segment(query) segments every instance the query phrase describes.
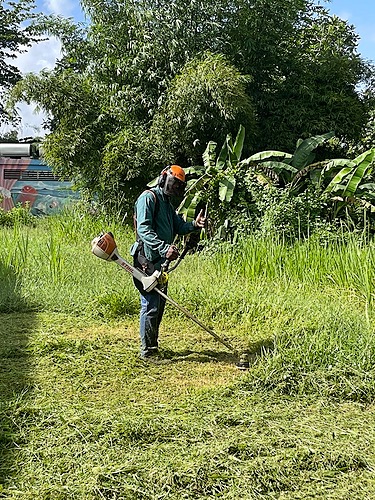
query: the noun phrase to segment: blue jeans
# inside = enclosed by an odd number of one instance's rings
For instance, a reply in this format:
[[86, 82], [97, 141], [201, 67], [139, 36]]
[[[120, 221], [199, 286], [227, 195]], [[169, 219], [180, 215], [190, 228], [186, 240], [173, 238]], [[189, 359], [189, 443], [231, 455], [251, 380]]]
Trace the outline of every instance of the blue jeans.
[[158, 342], [159, 328], [163, 315], [165, 307], [165, 300], [157, 292], [153, 291], [148, 293], [139, 289], [141, 302], [140, 321], [141, 357], [147, 357], [155, 353], [158, 348]]

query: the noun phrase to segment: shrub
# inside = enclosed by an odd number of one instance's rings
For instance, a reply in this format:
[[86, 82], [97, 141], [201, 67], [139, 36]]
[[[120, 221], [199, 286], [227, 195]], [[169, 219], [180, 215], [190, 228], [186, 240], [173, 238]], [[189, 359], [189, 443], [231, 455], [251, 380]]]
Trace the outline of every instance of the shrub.
[[17, 206], [8, 211], [3, 210], [5, 209], [0, 208], [0, 226], [12, 227], [18, 224], [29, 225], [35, 225], [35, 216], [30, 213], [28, 205], [24, 207], [18, 204]]

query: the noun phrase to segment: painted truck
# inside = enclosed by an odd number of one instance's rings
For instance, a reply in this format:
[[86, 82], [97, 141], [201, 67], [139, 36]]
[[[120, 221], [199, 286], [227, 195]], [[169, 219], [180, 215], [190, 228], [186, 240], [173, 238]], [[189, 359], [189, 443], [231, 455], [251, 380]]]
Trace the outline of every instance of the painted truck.
[[79, 197], [78, 192], [72, 190], [72, 183], [66, 179], [62, 180], [52, 172], [51, 168], [40, 160], [37, 147], [31, 144], [19, 143], [0, 143], [0, 208], [7, 211], [18, 205], [27, 206], [34, 215], [48, 215], [62, 210], [66, 205], [76, 201]]

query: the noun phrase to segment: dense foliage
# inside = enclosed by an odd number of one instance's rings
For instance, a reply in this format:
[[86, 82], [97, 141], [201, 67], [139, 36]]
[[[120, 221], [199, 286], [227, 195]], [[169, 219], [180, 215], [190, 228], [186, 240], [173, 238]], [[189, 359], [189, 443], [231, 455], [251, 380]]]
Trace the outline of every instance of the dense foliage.
[[[0, 4], [0, 103], [0, 122], [7, 120], [7, 114], [3, 103], [4, 99], [4, 92], [10, 88], [21, 79], [21, 74], [18, 68], [12, 62], [19, 54], [29, 47], [31, 43], [37, 39], [35, 29], [30, 23], [35, 17], [33, 10], [35, 6], [34, 0], [18, 0], [17, 2], [11, 1], [1, 1]], [[26, 26], [24, 22], [28, 22]]]
[[203, 165], [190, 167], [187, 171], [190, 177], [184, 197], [177, 210], [187, 218], [192, 218], [197, 206], [209, 206], [211, 237], [235, 241], [240, 233], [258, 232], [262, 235], [279, 234], [285, 238], [302, 239], [317, 233], [325, 237], [343, 224], [350, 230], [365, 230], [371, 234], [375, 232], [375, 181], [374, 176], [375, 148], [370, 149], [352, 159], [346, 158], [319, 160], [319, 148], [336, 142], [333, 132], [297, 141], [294, 153], [271, 150], [256, 153], [245, 159], [241, 158], [245, 137], [245, 129], [241, 126], [234, 141], [229, 134], [219, 151], [215, 142], [210, 141], [203, 155]]
[[[0, 210], [0, 227], [13, 227], [19, 225], [26, 225], [33, 226], [36, 222], [36, 218], [31, 213], [28, 206], [23, 207], [19, 205], [15, 207], [8, 211], [4, 211], [1, 207]], [[0, 197], [0, 203], [2, 200], [0, 195]]]
[[182, 1], [109, 2], [101, 0], [82, 0], [89, 19], [88, 28], [78, 27], [65, 20], [45, 21], [45, 32], [61, 37], [64, 55], [54, 70], [26, 77], [17, 87], [12, 98], [36, 102], [48, 114], [51, 133], [45, 141], [45, 157], [60, 172], [72, 176], [104, 205], [122, 204], [125, 211], [130, 209], [136, 192], [166, 164], [177, 161], [184, 166], [198, 164], [209, 140], [222, 144], [227, 133], [235, 134], [242, 123], [248, 131], [243, 149], [247, 155], [263, 149], [278, 149], [292, 151], [298, 138], [304, 139], [334, 129], [340, 144], [349, 144], [359, 139], [368, 111], [367, 101], [357, 90], [359, 82], [364, 86], [371, 75], [371, 67], [361, 59], [357, 51], [358, 37], [353, 27], [312, 2], [301, 0], [270, 1], [226, 0], [202, 2]]

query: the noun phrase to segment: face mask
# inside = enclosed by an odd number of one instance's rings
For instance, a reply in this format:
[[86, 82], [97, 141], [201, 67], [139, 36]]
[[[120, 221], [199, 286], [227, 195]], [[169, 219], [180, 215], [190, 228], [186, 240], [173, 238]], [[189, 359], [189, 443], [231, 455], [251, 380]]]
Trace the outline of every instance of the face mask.
[[171, 175], [166, 174], [168, 175], [167, 176], [163, 191], [167, 196], [179, 197], [183, 197], [186, 185], [186, 183]]

